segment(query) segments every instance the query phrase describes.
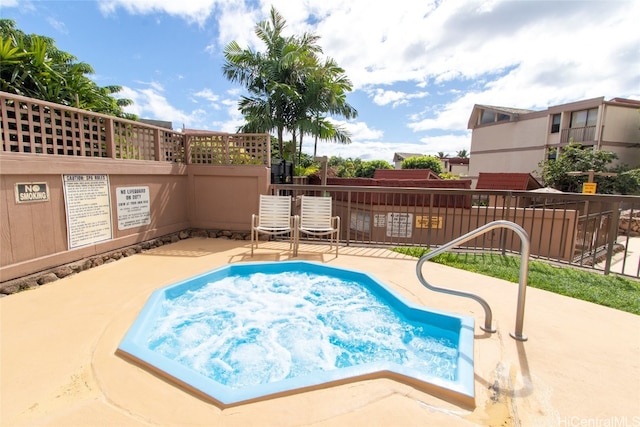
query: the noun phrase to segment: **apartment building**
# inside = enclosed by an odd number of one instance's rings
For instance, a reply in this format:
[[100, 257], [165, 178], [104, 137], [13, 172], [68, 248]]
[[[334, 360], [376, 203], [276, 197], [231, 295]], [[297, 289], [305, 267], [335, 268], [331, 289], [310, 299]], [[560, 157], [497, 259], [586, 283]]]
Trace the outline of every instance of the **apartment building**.
[[475, 104], [468, 123], [468, 129], [473, 130], [470, 153], [469, 175], [475, 186], [480, 172], [503, 173], [530, 173], [540, 180], [539, 162], [555, 155], [556, 151], [572, 142], [579, 143], [585, 147], [613, 152], [618, 155], [618, 163], [626, 164], [632, 167], [640, 167], [640, 101], [636, 100], [617, 98], [606, 101], [601, 97], [553, 106], [540, 111]]

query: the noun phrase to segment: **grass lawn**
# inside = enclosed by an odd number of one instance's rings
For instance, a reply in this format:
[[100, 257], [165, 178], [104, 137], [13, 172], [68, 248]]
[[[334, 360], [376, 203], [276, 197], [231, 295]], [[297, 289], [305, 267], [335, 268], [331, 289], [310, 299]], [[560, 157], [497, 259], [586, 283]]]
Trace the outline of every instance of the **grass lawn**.
[[[640, 315], [640, 282], [614, 275], [605, 276], [601, 274], [588, 272], [565, 266], [557, 266], [544, 262], [529, 260], [528, 286], [534, 287], [635, 314]], [[429, 260], [437, 263], [517, 283], [519, 282], [520, 256], [504, 256], [496, 254], [467, 254], [443, 253]], [[429, 249], [419, 248], [395, 248], [394, 251], [412, 256], [419, 257], [427, 253]]]

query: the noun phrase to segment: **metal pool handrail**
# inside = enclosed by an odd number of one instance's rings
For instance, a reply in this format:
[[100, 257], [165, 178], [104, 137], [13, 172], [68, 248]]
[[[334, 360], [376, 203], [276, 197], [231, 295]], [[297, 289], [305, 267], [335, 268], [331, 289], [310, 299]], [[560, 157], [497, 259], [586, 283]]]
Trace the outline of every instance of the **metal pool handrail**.
[[428, 260], [446, 251], [452, 247], [457, 246], [491, 230], [497, 228], [507, 228], [512, 230], [520, 237], [521, 243], [521, 259], [515, 331], [509, 334], [511, 337], [520, 341], [526, 341], [527, 337], [523, 333], [523, 326], [525, 302], [528, 271], [528, 265], [530, 249], [530, 244], [528, 234], [522, 227], [515, 223], [504, 220], [498, 220], [486, 224], [458, 238], [453, 240], [429, 253], [422, 256], [418, 261], [416, 268], [418, 278], [423, 285], [429, 289], [438, 292], [470, 298], [481, 304], [485, 312], [485, 322], [481, 329], [487, 332], [492, 333], [496, 331], [492, 324], [492, 312], [488, 303], [480, 297], [474, 294], [456, 290], [436, 287], [429, 284], [424, 277], [422, 273], [422, 265]]

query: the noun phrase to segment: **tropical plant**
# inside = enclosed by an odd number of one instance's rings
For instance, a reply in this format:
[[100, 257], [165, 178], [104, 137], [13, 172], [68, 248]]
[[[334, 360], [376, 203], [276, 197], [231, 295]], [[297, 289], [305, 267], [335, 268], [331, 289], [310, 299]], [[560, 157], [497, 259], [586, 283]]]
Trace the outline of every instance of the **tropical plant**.
[[437, 152], [436, 156], [441, 159], [449, 157], [449, 154], [447, 154], [441, 151]]
[[348, 119], [357, 117], [357, 110], [346, 102], [346, 94], [352, 90], [352, 84], [344, 72], [333, 59], [329, 58], [322, 65], [310, 74], [301, 88], [302, 102], [299, 109], [300, 115], [298, 123], [298, 127], [300, 138], [300, 153], [302, 150], [303, 134], [309, 134], [315, 137], [313, 156], [317, 156], [317, 145], [318, 139], [346, 144], [351, 142], [349, 132], [345, 129], [330, 122], [322, 114], [327, 114], [342, 116]]
[[[593, 147], [585, 147], [576, 143], [571, 143], [561, 149], [559, 156], [543, 161], [538, 164], [541, 169], [541, 175], [544, 181], [545, 185], [565, 192], [577, 192], [581, 191], [582, 185], [588, 178], [587, 174], [590, 169], [596, 172], [610, 172], [608, 166], [617, 158], [617, 154], [608, 151], [594, 150]], [[597, 189], [598, 193], [613, 193], [615, 190], [615, 178], [611, 177], [599, 176], [596, 174], [594, 179], [597, 184]], [[583, 172], [583, 175], [573, 175], [572, 172]]]
[[456, 153], [456, 157], [461, 158], [468, 158], [468, 153], [466, 149], [462, 149]]
[[292, 152], [296, 151], [298, 135], [310, 134], [322, 139], [333, 140], [346, 143], [350, 141], [349, 135], [342, 129], [333, 125], [323, 114], [335, 114], [350, 118], [358, 113], [346, 103], [346, 92], [351, 91], [351, 83], [331, 58], [321, 64], [318, 55], [323, 51], [317, 44], [318, 36], [306, 33], [301, 36], [284, 37], [283, 32], [286, 22], [272, 6], [269, 20], [258, 22], [254, 32], [267, 48], [263, 53], [249, 48], [244, 49], [234, 40], [224, 48], [225, 63], [222, 71], [226, 78], [233, 82], [238, 82], [246, 88], [248, 95], [242, 96], [238, 105], [247, 122], [238, 130], [246, 132], [265, 132], [276, 131], [280, 158], [286, 157], [283, 136], [286, 130], [292, 134]]
[[313, 164], [308, 166], [297, 165], [294, 169], [294, 176], [308, 176], [312, 175], [316, 173], [321, 169], [318, 165]]
[[636, 195], [640, 195], [640, 168], [628, 170], [626, 166], [620, 166], [612, 170], [618, 174], [615, 181], [615, 188], [616, 192], [621, 194]]
[[339, 156], [331, 156], [328, 161], [328, 167], [335, 171], [336, 176], [341, 177], [355, 177], [357, 169], [362, 162], [359, 158], [354, 159], [350, 158], [345, 159]]
[[369, 161], [363, 161], [357, 166], [360, 166], [356, 169], [355, 174], [356, 177], [373, 178], [375, 173], [376, 169], [394, 169], [394, 167], [388, 162], [384, 160], [373, 160]]
[[443, 172], [439, 174], [439, 177], [445, 180], [459, 180], [460, 178], [460, 176], [456, 174], [454, 174], [450, 172]]
[[8, 19], [0, 19], [0, 90], [24, 96], [101, 113], [133, 119], [137, 117], [123, 111], [123, 107], [130, 105], [132, 101], [128, 99], [117, 99], [111, 96], [121, 90], [120, 86], [112, 86], [100, 87], [86, 75], [95, 73], [89, 64], [77, 61], [77, 57], [56, 48], [54, 39], [33, 34], [28, 35], [16, 28], [15, 21]]
[[431, 169], [434, 173], [439, 174], [443, 172], [441, 163], [439, 159], [433, 156], [417, 156], [408, 158], [402, 161], [401, 166], [402, 169]]

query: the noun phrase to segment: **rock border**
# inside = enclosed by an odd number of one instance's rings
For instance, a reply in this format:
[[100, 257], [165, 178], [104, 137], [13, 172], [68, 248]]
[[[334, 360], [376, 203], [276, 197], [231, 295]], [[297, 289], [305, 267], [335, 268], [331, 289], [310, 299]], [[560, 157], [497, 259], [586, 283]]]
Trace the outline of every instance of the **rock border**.
[[[168, 244], [195, 237], [206, 238], [216, 238], [234, 240], [250, 240], [250, 232], [240, 232], [224, 230], [187, 229], [156, 238], [108, 252], [41, 271], [25, 276], [5, 281], [0, 283], [0, 298], [19, 292], [36, 288], [63, 278], [98, 266], [116, 261], [126, 257]], [[260, 241], [270, 236], [261, 235]]]

